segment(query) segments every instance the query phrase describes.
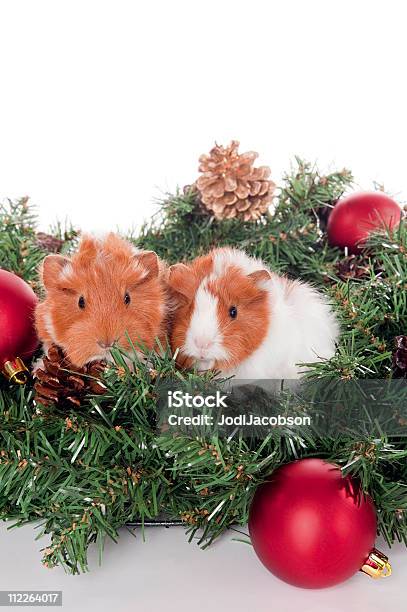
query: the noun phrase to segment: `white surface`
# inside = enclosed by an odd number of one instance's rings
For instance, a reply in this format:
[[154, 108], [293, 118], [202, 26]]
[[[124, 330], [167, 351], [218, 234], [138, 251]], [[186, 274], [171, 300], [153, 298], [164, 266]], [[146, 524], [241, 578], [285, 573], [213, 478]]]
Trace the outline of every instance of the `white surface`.
[[[359, 572], [350, 580], [336, 587], [323, 590], [306, 590], [293, 587], [282, 582], [270, 574], [259, 562], [251, 546], [231, 540], [240, 534], [229, 533], [204, 552], [194, 543], [188, 544], [183, 528], [151, 528], [146, 531], [146, 543], [139, 534], [136, 539], [123, 529], [118, 545], [108, 541], [101, 568], [97, 565], [95, 548], [93, 548], [91, 573], [74, 576], [65, 575], [61, 568], [45, 569], [40, 563], [41, 555], [38, 550], [46, 546], [47, 538], [34, 543], [35, 533], [30, 526], [7, 532], [3, 524], [0, 528], [1, 553], [0, 558], [0, 588], [13, 590], [48, 589], [63, 590], [64, 612], [88, 611], [143, 612], [222, 612], [271, 612], [368, 612], [401, 611], [406, 609], [407, 562], [405, 549], [398, 545], [390, 551], [394, 572], [391, 578], [375, 581]], [[380, 548], [385, 552], [386, 548], [380, 541]]]
[[78, 226], [88, 230], [104, 230], [134, 226], [152, 213], [154, 196], [195, 180], [198, 154], [209, 150], [215, 140], [226, 144], [232, 138], [240, 139], [243, 150], [254, 149], [261, 154], [260, 162], [270, 165], [277, 180], [297, 153], [312, 161], [318, 158], [322, 166], [350, 166], [362, 186], [369, 189], [375, 179], [404, 200], [407, 196], [407, 174], [405, 170], [405, 148], [407, 140], [405, 59], [406, 3], [399, 0], [248, 0], [192, 2], [188, 0], [136, 0], [4, 0], [0, 5], [0, 196], [29, 195], [37, 205], [44, 229], [52, 220], [69, 218]]

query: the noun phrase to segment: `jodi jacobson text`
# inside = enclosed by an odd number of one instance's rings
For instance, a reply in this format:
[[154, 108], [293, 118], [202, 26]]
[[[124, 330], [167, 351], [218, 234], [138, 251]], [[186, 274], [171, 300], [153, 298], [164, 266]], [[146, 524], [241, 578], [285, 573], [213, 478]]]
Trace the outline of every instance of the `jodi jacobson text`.
[[206, 414], [191, 416], [180, 416], [172, 413], [168, 418], [168, 426], [187, 426], [191, 425], [198, 426], [244, 426], [283, 426], [287, 425], [306, 426], [311, 426], [311, 417], [307, 416], [286, 416], [282, 415], [272, 416], [261, 416], [250, 414], [242, 414], [231, 416], [222, 414], [219, 419], [215, 420], [213, 416]]

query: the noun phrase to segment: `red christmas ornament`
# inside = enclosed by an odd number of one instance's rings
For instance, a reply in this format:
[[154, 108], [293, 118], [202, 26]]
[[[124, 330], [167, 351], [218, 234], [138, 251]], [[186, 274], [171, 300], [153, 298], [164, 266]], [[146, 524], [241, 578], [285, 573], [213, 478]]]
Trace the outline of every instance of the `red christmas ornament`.
[[401, 209], [397, 203], [382, 192], [363, 192], [350, 195], [339, 201], [333, 209], [329, 217], [327, 227], [328, 240], [331, 245], [343, 248], [348, 247], [349, 253], [357, 253], [359, 248], [372, 232], [380, 229], [397, 227], [400, 221]]
[[362, 495], [358, 482], [350, 477], [343, 477], [339, 467], [319, 459], [302, 459], [286, 465], [276, 470], [269, 481], [259, 487], [255, 494], [250, 510], [249, 529], [253, 546], [262, 563], [276, 576], [293, 585], [306, 588], [323, 588], [339, 583], [349, 578], [360, 569], [374, 577], [389, 575], [391, 570], [387, 557], [374, 549], [377, 522], [375, 508], [371, 497]]
[[35, 294], [29, 285], [15, 274], [0, 269], [0, 369], [6, 377], [14, 382], [21, 384], [25, 383], [27, 369], [22, 360], [30, 358], [36, 350], [38, 343], [34, 325], [34, 310], [38, 300]]

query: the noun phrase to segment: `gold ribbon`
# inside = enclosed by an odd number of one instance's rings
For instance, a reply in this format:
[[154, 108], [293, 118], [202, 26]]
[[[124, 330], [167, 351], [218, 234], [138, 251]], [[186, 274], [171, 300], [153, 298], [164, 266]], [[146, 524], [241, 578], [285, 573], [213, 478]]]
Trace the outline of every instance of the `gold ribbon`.
[[392, 568], [388, 558], [385, 554], [374, 548], [371, 552], [368, 558], [365, 562], [360, 571], [364, 572], [372, 578], [375, 579], [385, 578], [390, 576], [392, 572]]
[[22, 385], [26, 383], [28, 379], [28, 370], [22, 360], [18, 357], [16, 358], [5, 362], [2, 369], [3, 374], [5, 375], [7, 379], [14, 383]]

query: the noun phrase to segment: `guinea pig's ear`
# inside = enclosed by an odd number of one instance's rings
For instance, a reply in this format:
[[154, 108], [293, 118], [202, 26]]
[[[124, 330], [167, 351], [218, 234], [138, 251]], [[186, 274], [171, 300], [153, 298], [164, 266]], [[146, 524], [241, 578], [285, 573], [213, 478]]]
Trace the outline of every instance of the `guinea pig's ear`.
[[189, 303], [191, 301], [195, 293], [196, 285], [196, 281], [195, 276], [187, 265], [180, 263], [170, 266], [168, 273], [168, 285], [173, 291], [187, 299]]
[[95, 237], [89, 234], [84, 234], [81, 238], [79, 245], [78, 250], [75, 256], [76, 261], [78, 262], [80, 266], [85, 265], [89, 265], [90, 262], [95, 259], [100, 248], [100, 241]]
[[55, 254], [56, 255], [49, 255], [45, 257], [40, 268], [40, 276], [45, 289], [57, 288], [60, 284], [62, 272], [70, 265], [70, 260], [64, 256]]
[[248, 278], [250, 279], [257, 285], [262, 282], [267, 281], [271, 279], [271, 276], [270, 272], [265, 269], [261, 269], [247, 275]]
[[134, 260], [144, 269], [144, 273], [140, 281], [141, 282], [155, 278], [157, 278], [159, 274], [159, 262], [158, 257], [156, 253], [152, 251], [142, 251], [134, 254]]

